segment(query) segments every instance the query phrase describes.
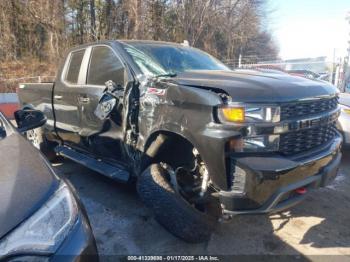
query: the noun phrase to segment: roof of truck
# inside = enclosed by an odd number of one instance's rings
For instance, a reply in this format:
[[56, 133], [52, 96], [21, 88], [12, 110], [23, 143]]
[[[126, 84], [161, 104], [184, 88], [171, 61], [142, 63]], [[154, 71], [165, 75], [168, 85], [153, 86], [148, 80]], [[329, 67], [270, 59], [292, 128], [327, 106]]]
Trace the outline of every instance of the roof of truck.
[[128, 40], [120, 39], [122, 40], [115, 39], [117, 40], [105, 40], [93, 42], [91, 42], [75, 46], [70, 49], [70, 51], [94, 45], [101, 44], [105, 44], [110, 45], [115, 42], [118, 42], [128, 44], [140, 44], [159, 45], [169, 45], [183, 47], [183, 45], [178, 43], [168, 42], [163, 41], [147, 40]]
[[162, 41], [148, 40], [116, 40], [123, 43], [139, 44], [143, 44], [158, 45], [174, 45], [183, 46], [182, 44], [178, 43]]

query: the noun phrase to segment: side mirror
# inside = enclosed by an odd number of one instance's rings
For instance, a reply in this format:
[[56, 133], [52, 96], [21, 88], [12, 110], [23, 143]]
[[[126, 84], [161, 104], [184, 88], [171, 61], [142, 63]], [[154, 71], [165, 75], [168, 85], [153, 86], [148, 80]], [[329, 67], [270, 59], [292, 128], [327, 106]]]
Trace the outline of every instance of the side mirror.
[[19, 132], [23, 132], [43, 126], [46, 122], [47, 120], [46, 116], [42, 112], [38, 110], [29, 109], [25, 109], [23, 110], [19, 110], [14, 113], [15, 118], [17, 125], [17, 127]]

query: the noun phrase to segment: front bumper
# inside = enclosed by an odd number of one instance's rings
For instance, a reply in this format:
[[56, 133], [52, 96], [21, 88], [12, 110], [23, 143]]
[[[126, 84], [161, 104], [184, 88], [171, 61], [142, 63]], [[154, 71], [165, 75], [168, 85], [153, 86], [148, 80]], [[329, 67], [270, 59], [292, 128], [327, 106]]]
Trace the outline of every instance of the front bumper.
[[321, 150], [313, 152], [311, 158], [302, 155], [289, 159], [281, 157], [251, 157], [235, 158], [234, 161], [245, 173], [246, 182], [243, 190], [220, 191], [219, 197], [223, 210], [223, 214], [230, 216], [244, 214], [260, 214], [277, 212], [288, 208], [300, 202], [306, 197], [307, 193], [300, 194], [295, 190], [302, 188], [308, 192], [312, 189], [325, 186], [331, 182], [336, 176], [341, 159], [341, 137], [334, 139], [331, 144]]

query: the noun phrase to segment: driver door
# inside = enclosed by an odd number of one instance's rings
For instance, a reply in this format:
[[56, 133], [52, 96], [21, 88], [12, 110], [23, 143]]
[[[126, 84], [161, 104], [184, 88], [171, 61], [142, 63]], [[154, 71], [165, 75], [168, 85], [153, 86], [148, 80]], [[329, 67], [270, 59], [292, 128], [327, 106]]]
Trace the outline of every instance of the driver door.
[[125, 86], [125, 69], [121, 61], [111, 47], [104, 45], [92, 46], [91, 54], [86, 77], [86, 84], [81, 87], [78, 96], [78, 102], [81, 114], [80, 127], [80, 135], [84, 143], [86, 149], [96, 156], [102, 158], [106, 158], [114, 160], [123, 160], [122, 152], [123, 134], [123, 120], [124, 115], [123, 96], [123, 91], [119, 92], [120, 96], [118, 100], [118, 105], [109, 118], [102, 120], [95, 115], [95, 111], [98, 105], [101, 96], [105, 88], [105, 83], [110, 80], [121, 87]]

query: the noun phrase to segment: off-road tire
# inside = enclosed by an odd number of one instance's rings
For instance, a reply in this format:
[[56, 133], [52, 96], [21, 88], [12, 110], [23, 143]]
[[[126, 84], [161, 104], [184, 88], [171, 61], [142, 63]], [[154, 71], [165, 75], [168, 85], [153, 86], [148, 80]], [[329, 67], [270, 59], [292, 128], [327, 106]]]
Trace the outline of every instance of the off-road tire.
[[187, 202], [182, 196], [175, 192], [167, 178], [168, 172], [159, 164], [152, 164], [142, 173], [137, 182], [137, 190], [140, 197], [147, 207], [149, 207], [153, 212], [157, 221], [170, 232], [174, 235], [188, 242], [195, 243], [204, 242], [209, 240], [212, 232], [216, 224], [216, 220], [212, 217], [198, 210]]
[[57, 155], [54, 149], [56, 145], [57, 144], [48, 140], [47, 139], [44, 134], [42, 128], [35, 128], [37, 129], [30, 130], [26, 132], [26, 137], [33, 145], [35, 147], [41, 151], [46, 157], [49, 161], [54, 161], [57, 157]]

